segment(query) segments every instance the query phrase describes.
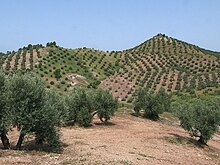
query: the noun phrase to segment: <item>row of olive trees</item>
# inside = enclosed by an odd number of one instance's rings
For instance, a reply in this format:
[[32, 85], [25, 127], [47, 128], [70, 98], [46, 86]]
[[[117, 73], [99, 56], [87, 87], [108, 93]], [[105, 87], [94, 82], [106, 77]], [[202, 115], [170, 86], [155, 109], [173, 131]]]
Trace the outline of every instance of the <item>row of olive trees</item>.
[[[219, 100], [213, 101], [203, 100], [197, 99], [199, 100], [193, 101], [190, 103], [185, 102], [181, 104], [175, 104], [172, 108], [177, 116], [180, 120], [181, 125], [183, 129], [187, 130], [191, 136], [200, 138], [197, 141], [201, 144], [206, 144], [209, 139], [211, 139], [214, 134], [219, 130], [220, 122], [220, 105]], [[146, 89], [141, 89], [137, 92], [137, 96], [134, 102], [134, 109], [137, 115], [141, 114], [145, 117], [155, 120], [159, 120], [159, 114], [160, 114], [166, 111], [170, 112], [171, 106], [171, 96], [166, 93], [164, 89], [160, 89], [157, 93], [151, 93]]]
[[20, 149], [26, 134], [31, 134], [35, 135], [36, 143], [40, 144], [47, 143], [51, 149], [59, 149], [61, 146], [59, 129], [58, 129], [61, 124], [71, 123], [77, 123], [82, 126], [89, 126], [92, 120], [93, 115], [97, 113], [101, 121], [108, 121], [117, 109], [117, 100], [113, 98], [109, 92], [102, 90], [88, 90], [81, 88], [75, 88], [68, 96], [62, 96], [52, 91], [46, 89], [42, 80], [33, 74], [23, 74], [19, 73], [7, 77], [0, 71], [0, 135], [4, 148], [10, 148], [10, 143], [7, 134], [12, 128], [17, 128], [20, 132], [16, 147], [16, 149]]

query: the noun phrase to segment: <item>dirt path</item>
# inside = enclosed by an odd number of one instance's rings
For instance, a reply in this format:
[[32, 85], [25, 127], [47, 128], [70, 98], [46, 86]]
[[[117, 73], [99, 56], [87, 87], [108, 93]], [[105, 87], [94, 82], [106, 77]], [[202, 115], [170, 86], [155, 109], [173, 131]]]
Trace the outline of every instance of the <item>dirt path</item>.
[[[97, 119], [94, 120], [94, 126], [85, 129], [76, 127], [70, 128], [62, 128], [62, 139], [64, 143], [64, 151], [60, 154], [48, 153], [37, 151], [8, 151], [0, 150], [0, 164], [77, 164], [135, 164], [139, 165], [152, 164], [162, 164], [173, 165], [179, 164], [186, 165], [184, 164], [193, 165], [197, 164], [204, 165], [220, 164], [220, 138], [218, 135], [207, 144], [210, 146], [203, 148], [199, 147], [192, 143], [187, 133], [182, 129], [176, 126], [171, 126], [163, 124], [160, 122], [155, 122], [127, 115], [114, 117], [111, 121], [113, 123], [107, 126], [101, 125]], [[10, 136], [15, 136], [15, 132], [14, 134]]]

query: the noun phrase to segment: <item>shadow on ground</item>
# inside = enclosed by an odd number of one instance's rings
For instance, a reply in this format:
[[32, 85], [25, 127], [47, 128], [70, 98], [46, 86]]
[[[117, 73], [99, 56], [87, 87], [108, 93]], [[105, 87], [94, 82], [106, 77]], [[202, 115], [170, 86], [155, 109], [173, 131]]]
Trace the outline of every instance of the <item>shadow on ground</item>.
[[173, 136], [165, 137], [165, 139], [169, 142], [175, 144], [180, 144], [184, 145], [187, 144], [195, 146], [201, 148], [203, 148], [208, 145], [202, 145], [202, 144], [198, 142], [198, 140], [194, 138], [186, 137], [173, 133], [168, 133]]
[[112, 126], [117, 125], [115, 123], [111, 122], [95, 122], [92, 124], [99, 126]]

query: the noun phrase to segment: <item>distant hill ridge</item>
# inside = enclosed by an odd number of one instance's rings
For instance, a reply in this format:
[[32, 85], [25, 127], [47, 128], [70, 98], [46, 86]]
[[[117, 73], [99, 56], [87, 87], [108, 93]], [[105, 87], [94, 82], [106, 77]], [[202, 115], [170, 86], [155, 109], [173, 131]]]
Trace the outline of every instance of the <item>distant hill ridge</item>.
[[[88, 48], [67, 49], [57, 46], [55, 42], [48, 43], [45, 47], [41, 45], [29, 45], [20, 49], [15, 52], [9, 52], [5, 55], [0, 56], [1, 66], [5, 72], [13, 72], [17, 70], [31, 70], [41, 76], [46, 83], [47, 88], [52, 88], [63, 93], [67, 92], [76, 85], [82, 85], [96, 88], [98, 86], [112, 91], [113, 95], [123, 101], [131, 102], [136, 90], [140, 87], [144, 87], [152, 91], [156, 91], [161, 87], [165, 88], [168, 92], [187, 92], [192, 93], [196, 91], [201, 93], [208, 92], [219, 92], [220, 76], [220, 53], [204, 49], [199, 47], [162, 34], [158, 34], [152, 38], [133, 48], [121, 51], [116, 51], [106, 52]], [[59, 72], [60, 75], [55, 75]]]

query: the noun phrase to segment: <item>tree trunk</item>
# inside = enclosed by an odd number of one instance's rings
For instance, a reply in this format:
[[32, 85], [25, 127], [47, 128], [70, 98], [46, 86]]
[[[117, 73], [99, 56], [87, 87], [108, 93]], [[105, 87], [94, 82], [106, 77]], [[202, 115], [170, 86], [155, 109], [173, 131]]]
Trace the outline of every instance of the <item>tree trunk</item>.
[[206, 142], [203, 138], [201, 135], [198, 141], [200, 144], [205, 145], [206, 143]]
[[23, 142], [25, 135], [24, 133], [20, 133], [20, 134], [16, 147], [17, 150], [20, 150], [21, 148], [21, 146]]
[[0, 136], [1, 136], [1, 140], [4, 147], [4, 149], [10, 149], [10, 143], [8, 138], [5, 132], [2, 132]]
[[41, 136], [37, 134], [36, 135], [36, 144], [42, 145], [44, 140], [45, 139]]
[[104, 122], [103, 118], [101, 116], [100, 121], [103, 122]]
[[92, 113], [92, 117], [94, 117], [98, 112], [99, 111], [95, 111]]

